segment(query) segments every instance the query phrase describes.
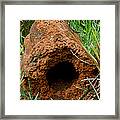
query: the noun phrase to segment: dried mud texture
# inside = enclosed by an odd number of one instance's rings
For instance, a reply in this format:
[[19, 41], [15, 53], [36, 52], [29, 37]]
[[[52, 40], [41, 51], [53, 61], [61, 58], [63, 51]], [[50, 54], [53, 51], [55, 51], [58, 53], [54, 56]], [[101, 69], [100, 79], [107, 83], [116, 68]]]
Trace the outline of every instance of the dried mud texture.
[[[95, 62], [83, 47], [79, 38], [69, 27], [67, 23], [67, 21], [57, 20], [39, 20], [34, 22], [30, 30], [30, 31], [29, 35], [25, 38], [24, 42], [25, 48], [25, 52], [22, 59], [21, 64], [21, 68], [25, 75], [23, 79], [24, 81], [22, 84], [23, 88], [27, 91], [28, 95], [30, 92], [34, 98], [37, 94], [37, 98], [41, 100], [51, 100], [49, 99], [58, 100], [67, 100], [86, 99], [84, 100], [91, 99], [97, 99], [95, 92], [90, 84], [88, 80], [84, 80], [82, 79], [89, 78], [95, 78], [98, 74], [99, 73], [97, 68], [96, 67]], [[91, 81], [95, 87], [99, 92], [99, 81], [95, 79], [94, 81]], [[23, 99], [25, 98], [20, 98]]]

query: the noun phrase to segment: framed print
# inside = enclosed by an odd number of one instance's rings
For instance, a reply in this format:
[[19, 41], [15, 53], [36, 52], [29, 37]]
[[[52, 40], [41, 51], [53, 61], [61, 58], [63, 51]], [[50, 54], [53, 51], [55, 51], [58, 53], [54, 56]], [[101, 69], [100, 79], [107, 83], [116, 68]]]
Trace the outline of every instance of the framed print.
[[119, 119], [119, 67], [119, 12], [120, 6], [118, 0], [110, 1], [83, 1], [79, 0], [79, 1], [11, 1], [2, 1], [1, 4], [1, 77], [1, 118], [4, 119]]

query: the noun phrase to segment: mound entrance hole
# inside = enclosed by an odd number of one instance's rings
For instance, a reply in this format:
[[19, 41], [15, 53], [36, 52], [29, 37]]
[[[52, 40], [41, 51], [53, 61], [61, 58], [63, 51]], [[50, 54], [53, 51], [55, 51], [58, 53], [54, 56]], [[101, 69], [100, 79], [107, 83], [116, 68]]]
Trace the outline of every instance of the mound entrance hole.
[[77, 73], [73, 64], [67, 61], [62, 61], [64, 62], [60, 62], [53, 67], [50, 68], [47, 72], [46, 76], [49, 86], [53, 88], [55, 90], [62, 90], [69, 87], [75, 79], [77, 79], [79, 75], [78, 72]]

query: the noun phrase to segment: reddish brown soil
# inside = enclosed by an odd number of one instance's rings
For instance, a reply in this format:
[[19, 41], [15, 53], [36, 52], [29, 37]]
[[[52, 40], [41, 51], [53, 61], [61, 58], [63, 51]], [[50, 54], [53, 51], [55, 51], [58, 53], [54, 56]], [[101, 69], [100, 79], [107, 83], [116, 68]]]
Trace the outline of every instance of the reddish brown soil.
[[[24, 70], [25, 75], [24, 77], [24, 81], [22, 85], [27, 92], [29, 92], [31, 87], [32, 96], [36, 96], [38, 93], [38, 99], [45, 100], [55, 99], [56, 100], [62, 100], [83, 99], [87, 100], [88, 99], [97, 99], [96, 95], [92, 87], [87, 80], [82, 81], [83, 79], [88, 78], [94, 78], [98, 75], [98, 71], [96, 67], [95, 62], [83, 47], [79, 38], [69, 27], [66, 21], [51, 20], [47, 21], [43, 20], [39, 21], [35, 21], [30, 30], [30, 34], [26, 37], [24, 42], [25, 48], [25, 52], [22, 59], [21, 64], [21, 68], [23, 72]], [[96, 89], [98, 88], [99, 82], [99, 81], [95, 79], [93, 83]], [[28, 83], [28, 82], [30, 82], [30, 87]]]

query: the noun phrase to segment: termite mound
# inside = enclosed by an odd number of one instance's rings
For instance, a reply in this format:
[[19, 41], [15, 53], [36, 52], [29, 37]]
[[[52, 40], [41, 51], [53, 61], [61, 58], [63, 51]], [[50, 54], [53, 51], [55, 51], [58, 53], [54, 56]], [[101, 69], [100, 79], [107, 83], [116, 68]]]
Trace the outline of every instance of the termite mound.
[[[84, 48], [78, 35], [71, 30], [68, 25], [67, 21], [61, 20], [38, 20], [33, 23], [33, 24], [30, 30], [30, 32], [27, 36], [24, 41], [25, 49], [22, 60], [21, 61], [21, 69], [25, 74], [24, 79], [24, 83], [23, 81], [22, 85], [27, 92], [27, 93], [31, 92], [31, 93], [34, 98], [37, 94], [38, 99], [45, 100], [53, 99], [58, 100], [63, 100], [80, 99], [84, 97], [84, 100], [85, 99], [92, 98], [96, 99], [96, 96], [92, 88], [87, 80], [83, 82], [83, 79], [88, 78], [92, 78], [96, 77], [99, 71], [98, 70], [96, 66], [96, 62], [87, 52]], [[85, 94], [87, 95], [84, 96], [84, 91], [86, 88], [90, 90], [89, 91], [90, 95]], [[99, 84], [98, 81], [94, 81], [96, 86]]]

